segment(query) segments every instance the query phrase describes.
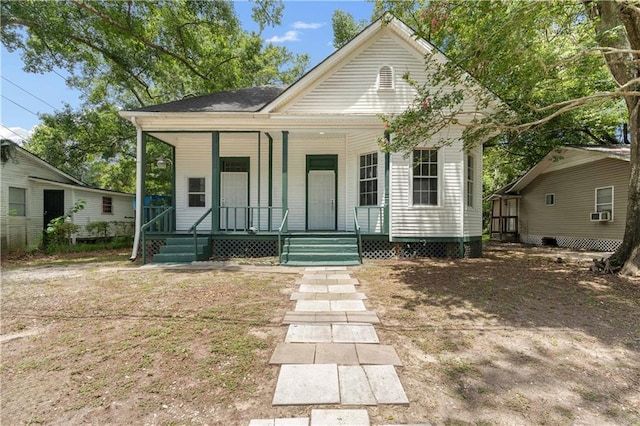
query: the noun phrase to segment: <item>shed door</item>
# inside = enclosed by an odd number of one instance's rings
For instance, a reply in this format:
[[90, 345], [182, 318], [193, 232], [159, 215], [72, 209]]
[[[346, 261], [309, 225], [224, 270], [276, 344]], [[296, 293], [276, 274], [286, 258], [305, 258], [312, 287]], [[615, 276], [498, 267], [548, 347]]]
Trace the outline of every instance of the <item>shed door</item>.
[[221, 207], [220, 218], [220, 228], [224, 231], [242, 231], [246, 229], [248, 210], [248, 185], [249, 181], [247, 172], [221, 172], [221, 196], [220, 203]]
[[44, 218], [43, 229], [46, 230], [48, 225], [50, 221], [65, 214], [64, 205], [64, 190], [44, 190]]
[[308, 173], [308, 230], [335, 230], [335, 220], [336, 214], [335, 207], [335, 172], [332, 170], [310, 170]]

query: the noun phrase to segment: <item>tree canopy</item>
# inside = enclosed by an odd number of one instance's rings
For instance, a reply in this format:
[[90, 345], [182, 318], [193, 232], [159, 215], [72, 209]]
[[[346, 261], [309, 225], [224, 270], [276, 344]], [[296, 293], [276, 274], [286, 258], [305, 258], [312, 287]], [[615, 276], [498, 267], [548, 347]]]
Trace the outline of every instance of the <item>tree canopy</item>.
[[[244, 31], [231, 1], [96, 1], [67, 0], [63, 1], [36, 1], [2, 2], [0, 12], [2, 42], [9, 51], [21, 50], [26, 71], [40, 73], [62, 68], [70, 73], [69, 85], [83, 92], [83, 104], [76, 111], [69, 107], [50, 115], [44, 115], [27, 148], [60, 168], [93, 184], [119, 190], [133, 190], [134, 184], [130, 179], [123, 180], [116, 176], [132, 176], [133, 163], [127, 158], [132, 153], [135, 131], [118, 117], [117, 111], [235, 88], [267, 84], [288, 84], [300, 77], [308, 64], [308, 55], [294, 55], [285, 48], [263, 43], [260, 32]], [[280, 0], [255, 0], [252, 17], [261, 30], [268, 26], [279, 24], [283, 7]], [[100, 178], [105, 170], [109, 170], [108, 179]]]

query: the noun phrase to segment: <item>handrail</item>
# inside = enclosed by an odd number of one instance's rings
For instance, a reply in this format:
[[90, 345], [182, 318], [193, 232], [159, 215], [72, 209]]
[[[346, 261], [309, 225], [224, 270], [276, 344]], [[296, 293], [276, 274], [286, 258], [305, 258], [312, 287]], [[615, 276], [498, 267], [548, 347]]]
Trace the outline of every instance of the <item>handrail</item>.
[[169, 207], [156, 216], [151, 219], [140, 228], [140, 231], [142, 235], [142, 252], [143, 264], [146, 264], [146, 232], [151, 226], [155, 224], [161, 219], [168, 215], [170, 213], [174, 211], [174, 207]]
[[209, 208], [194, 224], [190, 227], [188, 232], [193, 232], [194, 244], [194, 255], [196, 259], [197, 257], [198, 250], [197, 237], [197, 227], [213, 210], [213, 208]]
[[[358, 216], [359, 210], [361, 214], [360, 216], [363, 221], [367, 220], [363, 225], [365, 234], [381, 234], [385, 233], [385, 206], [375, 205], [377, 206], [354, 206], [354, 215]], [[362, 211], [366, 211], [366, 217]], [[377, 214], [371, 214], [377, 210]], [[379, 226], [379, 230], [376, 230], [377, 226]], [[371, 220], [373, 215], [373, 221]]]
[[357, 214], [357, 207], [354, 207], [354, 228], [356, 235], [358, 247], [358, 251], [360, 263], [362, 264], [362, 242], [360, 226], [358, 221]]
[[287, 225], [289, 209], [286, 209], [280, 226], [278, 229], [278, 248], [279, 262], [281, 265], [282, 261], [282, 249], [281, 236], [283, 229], [287, 230]]

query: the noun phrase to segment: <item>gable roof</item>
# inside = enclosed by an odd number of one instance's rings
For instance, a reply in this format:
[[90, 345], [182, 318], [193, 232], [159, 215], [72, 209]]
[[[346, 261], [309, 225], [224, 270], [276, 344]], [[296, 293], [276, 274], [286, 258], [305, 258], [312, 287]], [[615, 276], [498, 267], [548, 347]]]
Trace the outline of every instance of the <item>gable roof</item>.
[[623, 162], [630, 162], [630, 145], [571, 145], [557, 148], [549, 153], [511, 186], [506, 192], [511, 194], [517, 193], [523, 189], [537, 177], [542, 174], [553, 171], [581, 165], [608, 158], [619, 160]]
[[[115, 193], [132, 196], [133, 194], [92, 187], [86, 184], [61, 170], [34, 154], [12, 141], [7, 139], [2, 139], [2, 146], [10, 146], [10, 149], [14, 149], [22, 155], [30, 159], [43, 167], [64, 178], [59, 180], [51, 180], [36, 176], [29, 175], [28, 179], [45, 182], [84, 189], [87, 190], [111, 193]], [[12, 161], [10, 158], [8, 161]]]
[[277, 97], [285, 90], [286, 86], [261, 86], [223, 91], [201, 96], [193, 97], [161, 104], [148, 106], [135, 110], [142, 112], [256, 112]]

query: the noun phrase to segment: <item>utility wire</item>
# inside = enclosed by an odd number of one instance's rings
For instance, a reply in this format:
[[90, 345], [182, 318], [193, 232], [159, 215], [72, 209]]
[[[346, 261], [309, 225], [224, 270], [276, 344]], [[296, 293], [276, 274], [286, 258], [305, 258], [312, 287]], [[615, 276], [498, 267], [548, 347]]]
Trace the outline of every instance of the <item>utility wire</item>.
[[39, 117], [37, 113], [34, 112], [19, 104], [3, 95], [1, 95], [2, 97], [3, 98], [21, 108], [37, 117]]
[[56, 110], [57, 108], [44, 100], [25, 89], [19, 85], [10, 80], [4, 76], [2, 76], [2, 79], [5, 80], [11, 84], [16, 87], [35, 98], [47, 105]]
[[[57, 75], [64, 80], [66, 84], [69, 84], [69, 81], [70, 79], [64, 76], [55, 70], [52, 70], [53, 73]], [[89, 96], [89, 94], [82, 89], [78, 87], [72, 87], [77, 90], [78, 90], [84, 94], [84, 95]]]
[[0, 126], [1, 126], [12, 133], [17, 136], [21, 139], [26, 142], [28, 142], [28, 139], [12, 130], [12, 129], [2, 124], [0, 124]]

